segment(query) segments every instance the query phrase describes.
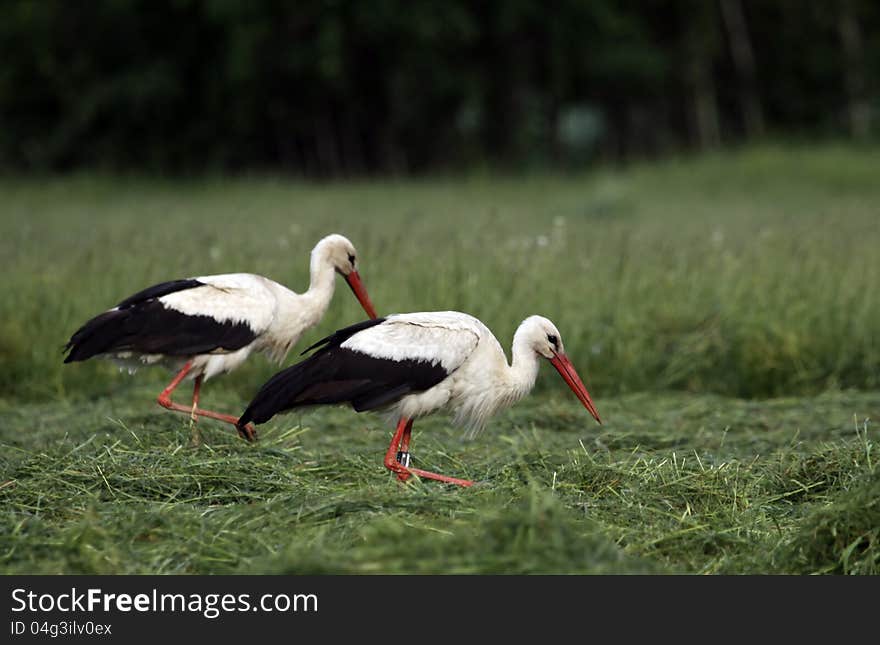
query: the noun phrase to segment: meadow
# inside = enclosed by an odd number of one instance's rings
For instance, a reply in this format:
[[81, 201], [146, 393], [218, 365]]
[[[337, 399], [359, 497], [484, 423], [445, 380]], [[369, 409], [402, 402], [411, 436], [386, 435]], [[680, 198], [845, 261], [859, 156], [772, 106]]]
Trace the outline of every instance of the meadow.
[[[17, 573], [880, 573], [880, 497], [876, 421], [880, 416], [880, 214], [879, 149], [831, 146], [770, 146], [585, 173], [308, 183], [273, 177], [154, 179], [89, 174], [66, 177], [0, 179], [0, 256], [4, 264], [0, 327], [0, 571]], [[308, 285], [308, 252], [320, 236], [344, 232], [358, 247], [362, 274], [378, 312], [460, 309], [483, 319], [507, 349], [518, 322], [536, 312], [553, 319], [605, 422], [598, 427], [550, 368], [543, 368], [535, 392], [469, 442], [440, 415], [416, 425], [412, 450], [419, 466], [481, 482], [467, 490], [425, 482], [397, 483], [381, 465], [391, 431], [376, 417], [338, 408], [308, 410], [274, 419], [260, 428], [261, 441], [249, 446], [223, 425], [201, 422], [202, 443], [192, 446], [189, 419], [161, 410], [153, 400], [170, 376], [158, 368], [127, 375], [102, 360], [63, 366], [61, 348], [80, 323], [147, 285], [168, 279], [235, 271], [259, 272], [300, 291]], [[237, 414], [277, 366], [256, 355], [239, 371], [206, 384], [205, 406]], [[341, 281], [326, 318], [301, 340], [299, 349], [364, 315]]]

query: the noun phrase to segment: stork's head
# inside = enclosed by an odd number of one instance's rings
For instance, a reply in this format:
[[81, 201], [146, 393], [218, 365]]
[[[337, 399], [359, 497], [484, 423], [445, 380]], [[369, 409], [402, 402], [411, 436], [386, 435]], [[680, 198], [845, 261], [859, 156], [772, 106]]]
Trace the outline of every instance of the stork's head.
[[538, 355], [549, 360], [585, 407], [601, 425], [601, 420], [588, 392], [570, 360], [565, 353], [561, 334], [557, 328], [549, 319], [537, 315], [533, 315], [523, 321], [516, 333], [515, 342], [525, 343], [529, 347]]
[[376, 318], [377, 315], [357, 270], [358, 262], [357, 250], [349, 239], [339, 234], [331, 234], [320, 240], [312, 251], [312, 262], [331, 266], [336, 272], [342, 275], [370, 318]]
[[357, 252], [351, 241], [344, 236], [337, 234], [332, 234], [323, 238], [317, 243], [312, 252], [313, 259], [317, 259], [323, 264], [327, 264], [333, 267], [341, 276], [347, 276], [357, 269]]
[[543, 316], [533, 315], [523, 321], [517, 333], [538, 355], [551, 360], [556, 354], [564, 352], [561, 335], [553, 322]]

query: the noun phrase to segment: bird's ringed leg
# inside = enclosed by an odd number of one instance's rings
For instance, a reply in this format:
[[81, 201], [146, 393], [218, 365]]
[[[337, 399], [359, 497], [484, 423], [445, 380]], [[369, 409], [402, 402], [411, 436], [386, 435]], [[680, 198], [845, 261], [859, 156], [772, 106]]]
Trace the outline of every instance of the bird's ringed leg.
[[396, 456], [396, 461], [404, 466], [408, 468], [411, 462], [409, 447], [413, 423], [413, 419], [409, 419], [404, 429]]
[[237, 427], [238, 418], [233, 416], [197, 408], [201, 379], [201, 375], [197, 380], [194, 387], [193, 406], [189, 407], [175, 403], [171, 399], [171, 394], [184, 379], [192, 367], [192, 361], [186, 363], [172, 381], [162, 392], [157, 399], [159, 405], [170, 410], [211, 418], [235, 425], [241, 437], [249, 441], [254, 441], [256, 437], [255, 428], [249, 423], [243, 428]]
[[411, 467], [411, 457], [409, 451], [409, 446], [413, 423], [411, 418], [404, 429], [397, 457], [397, 461], [407, 468], [409, 472], [413, 473], [421, 477], [468, 487], [473, 485], [473, 481], [450, 477], [434, 473]]
[[399, 481], [406, 481], [410, 476], [409, 470], [398, 462], [398, 447], [400, 446], [401, 440], [407, 427], [411, 428], [413, 421], [402, 416], [399, 421], [391, 442], [385, 456], [384, 463], [385, 467], [396, 473]]
[[[472, 486], [472, 481], [447, 476], [407, 466], [409, 459], [408, 450], [413, 421], [402, 416], [399, 422], [395, 434], [385, 458], [385, 466], [397, 473], [399, 481], [406, 481], [412, 473], [420, 477], [467, 487]], [[403, 457], [403, 462], [399, 461]]]

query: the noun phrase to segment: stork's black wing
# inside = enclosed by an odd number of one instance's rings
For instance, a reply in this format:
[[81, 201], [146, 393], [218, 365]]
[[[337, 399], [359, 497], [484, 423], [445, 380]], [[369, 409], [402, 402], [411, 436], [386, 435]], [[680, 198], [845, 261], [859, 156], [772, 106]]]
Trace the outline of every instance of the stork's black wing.
[[409, 393], [427, 390], [446, 378], [450, 373], [439, 364], [418, 360], [396, 360], [375, 357], [340, 346], [348, 339], [359, 332], [384, 322], [384, 318], [362, 322], [338, 331], [312, 346], [321, 348], [308, 358], [278, 373], [265, 383], [240, 417], [239, 423], [241, 427], [249, 422], [262, 423], [281, 412], [303, 406], [323, 404], [348, 403], [358, 412], [375, 409], [394, 402]]
[[161, 354], [173, 356], [187, 356], [219, 350], [234, 351], [252, 342], [256, 336], [254, 330], [244, 322], [220, 321], [208, 315], [193, 315], [184, 313], [167, 306], [159, 299], [163, 296], [185, 290], [206, 287], [204, 283], [194, 279], [165, 282], [149, 287], [125, 299], [116, 307], [93, 318], [80, 327], [71, 337], [64, 348], [67, 353], [64, 363], [86, 360], [100, 354], [127, 352], [142, 354]]

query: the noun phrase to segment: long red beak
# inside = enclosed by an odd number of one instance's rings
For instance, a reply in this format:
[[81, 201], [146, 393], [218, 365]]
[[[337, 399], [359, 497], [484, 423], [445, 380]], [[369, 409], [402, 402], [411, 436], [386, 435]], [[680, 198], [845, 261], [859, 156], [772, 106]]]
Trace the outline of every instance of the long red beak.
[[602, 422], [587, 390], [568, 357], [564, 354], [555, 354], [550, 361], [577, 397], [600, 425]]
[[357, 271], [351, 271], [345, 278], [352, 291], [370, 318], [374, 319], [378, 317], [360, 277]]

